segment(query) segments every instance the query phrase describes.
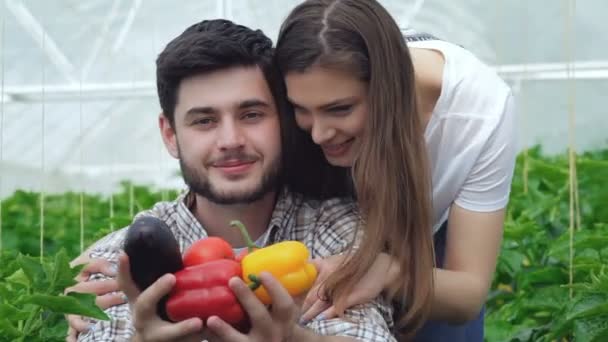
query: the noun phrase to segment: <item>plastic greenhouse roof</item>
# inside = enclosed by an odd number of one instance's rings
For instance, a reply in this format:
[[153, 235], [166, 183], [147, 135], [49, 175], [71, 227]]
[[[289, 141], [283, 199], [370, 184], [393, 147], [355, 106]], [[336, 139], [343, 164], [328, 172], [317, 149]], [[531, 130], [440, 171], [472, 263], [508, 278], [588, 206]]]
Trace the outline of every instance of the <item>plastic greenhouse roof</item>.
[[[156, 118], [159, 111], [154, 82], [154, 59], [166, 43], [192, 23], [208, 18], [224, 17], [254, 28], [260, 28], [274, 40], [281, 22], [299, 0], [190, 0], [178, 1], [156, 0], [81, 0], [29, 1], [7, 0], [0, 2], [0, 76], [1, 80], [0, 125], [0, 197], [20, 188], [49, 191], [80, 190], [107, 192], [119, 180], [127, 179], [160, 186], [178, 186], [177, 163], [166, 154], [159, 137]], [[429, 32], [467, 47], [483, 60], [497, 68], [521, 98], [521, 147], [540, 142], [548, 152], [561, 152], [566, 148], [568, 106], [575, 103], [577, 116], [577, 148], [586, 150], [606, 145], [606, 120], [600, 120], [605, 111], [600, 104], [608, 90], [608, 22], [604, 19], [608, 10], [608, 2], [601, 0], [580, 1], [571, 13], [566, 1], [501, 1], [383, 0], [384, 4], [401, 26]]]

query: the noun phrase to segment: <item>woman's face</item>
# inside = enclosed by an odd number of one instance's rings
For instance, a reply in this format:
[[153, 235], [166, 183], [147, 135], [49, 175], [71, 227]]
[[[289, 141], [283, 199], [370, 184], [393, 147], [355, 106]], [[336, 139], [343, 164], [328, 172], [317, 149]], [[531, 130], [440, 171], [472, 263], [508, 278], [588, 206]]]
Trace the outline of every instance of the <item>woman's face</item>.
[[293, 104], [298, 126], [311, 134], [313, 141], [321, 147], [325, 156], [329, 163], [336, 166], [347, 167], [352, 165], [361, 143], [361, 138], [368, 114], [367, 95], [367, 85], [356, 77], [344, 71], [313, 66], [304, 72], [291, 72], [286, 75], [286, 83], [289, 101]]

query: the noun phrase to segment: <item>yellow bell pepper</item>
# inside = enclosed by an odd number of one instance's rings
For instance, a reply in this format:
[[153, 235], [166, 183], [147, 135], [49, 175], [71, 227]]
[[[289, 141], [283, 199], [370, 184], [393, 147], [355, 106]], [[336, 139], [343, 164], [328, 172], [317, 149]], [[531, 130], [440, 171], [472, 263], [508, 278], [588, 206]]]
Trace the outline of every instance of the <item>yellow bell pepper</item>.
[[250, 253], [242, 258], [242, 278], [249, 286], [253, 288], [256, 296], [265, 304], [271, 304], [272, 300], [263, 286], [259, 285], [258, 276], [263, 272], [269, 272], [283, 285], [291, 296], [298, 296], [307, 292], [312, 286], [317, 276], [317, 271], [314, 265], [309, 262], [310, 253], [305, 245], [298, 241], [285, 241], [267, 247], [254, 250], [255, 246], [251, 240], [244, 226], [238, 221], [232, 221], [231, 225], [235, 226], [240, 229], [248, 245]]

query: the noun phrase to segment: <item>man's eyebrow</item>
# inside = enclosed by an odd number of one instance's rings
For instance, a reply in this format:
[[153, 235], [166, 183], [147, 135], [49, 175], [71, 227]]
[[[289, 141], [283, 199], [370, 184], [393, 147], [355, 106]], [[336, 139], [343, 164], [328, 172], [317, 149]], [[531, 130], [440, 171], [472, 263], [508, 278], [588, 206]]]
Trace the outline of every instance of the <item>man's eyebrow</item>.
[[[212, 114], [210, 115], [218, 114], [220, 111], [216, 108], [209, 106], [196, 106], [198, 107], [193, 107], [189, 109], [186, 113], [186, 117], [199, 114]], [[245, 109], [255, 107], [266, 107], [268, 108], [272, 106], [263, 100], [257, 99], [248, 99], [242, 101], [238, 103], [238, 109]]]
[[218, 113], [217, 109], [208, 106], [204, 106], [202, 107], [193, 107], [189, 109], [186, 113], [186, 116], [189, 116], [197, 114], [214, 114]]

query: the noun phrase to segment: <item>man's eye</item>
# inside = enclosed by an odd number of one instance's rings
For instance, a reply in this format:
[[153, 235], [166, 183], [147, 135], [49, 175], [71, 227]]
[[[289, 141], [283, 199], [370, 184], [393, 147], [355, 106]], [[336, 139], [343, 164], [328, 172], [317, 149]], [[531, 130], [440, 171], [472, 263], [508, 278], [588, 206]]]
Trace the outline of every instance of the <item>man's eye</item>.
[[242, 117], [247, 120], [252, 120], [260, 118], [262, 115], [261, 113], [255, 112], [251, 112], [244, 114]]
[[199, 125], [209, 125], [213, 123], [214, 121], [214, 119], [210, 118], [203, 118], [195, 121], [194, 124]]

